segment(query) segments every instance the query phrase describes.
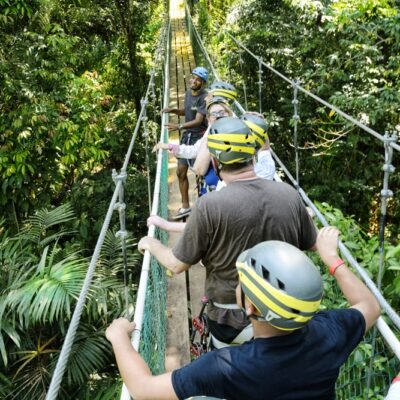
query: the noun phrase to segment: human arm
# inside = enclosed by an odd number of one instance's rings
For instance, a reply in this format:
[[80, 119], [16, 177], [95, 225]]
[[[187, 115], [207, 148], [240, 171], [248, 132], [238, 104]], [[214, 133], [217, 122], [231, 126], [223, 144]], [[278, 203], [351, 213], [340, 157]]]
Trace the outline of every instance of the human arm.
[[166, 113], [171, 113], [179, 116], [183, 116], [185, 115], [185, 111], [184, 109], [172, 108], [165, 108], [161, 110], [161, 114]]
[[364, 317], [366, 325], [367, 332], [376, 321], [380, 314], [380, 308], [379, 304], [374, 296], [366, 286], [345, 264], [341, 262], [337, 252], [337, 244], [339, 232], [335, 227], [324, 227], [318, 233], [316, 245], [321, 258], [327, 267], [331, 267], [335, 265], [339, 265], [334, 272], [334, 276], [344, 296], [347, 300], [352, 308], [359, 310]]
[[184, 123], [183, 124], [169, 123], [165, 125], [168, 129], [171, 133], [171, 131], [182, 130], [186, 130], [192, 128], [194, 128], [200, 126], [203, 121], [205, 117], [205, 115], [201, 113], [197, 112], [195, 117], [196, 118], [192, 120]]
[[208, 128], [203, 138], [199, 147], [197, 156], [194, 164], [192, 169], [195, 174], [197, 175], [204, 176], [207, 172], [210, 164], [211, 158], [211, 157], [210, 153], [208, 149], [207, 142], [208, 133], [209, 129]]
[[176, 258], [172, 251], [172, 249], [164, 245], [158, 240], [152, 237], [146, 236], [139, 241], [138, 246], [139, 251], [143, 253], [147, 250], [156, 258], [158, 262], [173, 273], [178, 274], [190, 268], [190, 264], [187, 264], [182, 262]]
[[258, 177], [269, 180], [273, 180], [275, 173], [276, 169], [275, 162], [272, 157], [270, 150], [261, 150], [257, 154], [257, 161], [254, 167], [255, 172]]
[[154, 225], [158, 227], [163, 230], [170, 232], [183, 232], [184, 229], [186, 224], [185, 222], [174, 222], [168, 221], [161, 217], [156, 215], [151, 215], [147, 220], [147, 226]]
[[106, 337], [111, 342], [120, 374], [131, 396], [135, 399], [147, 399], [151, 400], [178, 399], [172, 385], [171, 373], [167, 373], [157, 376], [153, 376], [146, 363], [133, 347], [130, 340], [130, 335], [133, 331], [135, 327], [135, 322], [130, 322], [124, 318], [118, 318], [112, 322], [106, 331]]

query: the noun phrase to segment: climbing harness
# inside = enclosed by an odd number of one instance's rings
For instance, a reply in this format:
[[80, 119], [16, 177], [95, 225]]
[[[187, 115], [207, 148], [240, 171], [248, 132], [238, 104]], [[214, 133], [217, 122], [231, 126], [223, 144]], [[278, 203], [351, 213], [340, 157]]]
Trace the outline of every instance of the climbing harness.
[[[204, 296], [201, 299], [202, 306], [199, 315], [192, 319], [192, 329], [190, 339], [190, 352], [193, 357], [198, 358], [203, 354], [214, 349], [218, 349], [231, 346], [239, 345], [253, 338], [253, 328], [251, 324], [247, 325], [230, 343], [223, 342], [215, 337], [210, 331], [208, 324], [208, 320], [205, 309], [208, 304], [212, 304], [218, 308], [230, 310], [238, 310], [241, 308], [236, 304], [224, 304], [213, 301]], [[197, 333], [199, 336], [199, 340], [195, 341]]]
[[[209, 303], [209, 299], [204, 295], [201, 300], [202, 306], [200, 312], [198, 316], [192, 319], [192, 329], [190, 337], [190, 352], [193, 357], [198, 358], [203, 354], [209, 351], [209, 330], [207, 321], [207, 317], [205, 313], [205, 309], [208, 303]], [[199, 334], [199, 338], [196, 342], [196, 334]]]

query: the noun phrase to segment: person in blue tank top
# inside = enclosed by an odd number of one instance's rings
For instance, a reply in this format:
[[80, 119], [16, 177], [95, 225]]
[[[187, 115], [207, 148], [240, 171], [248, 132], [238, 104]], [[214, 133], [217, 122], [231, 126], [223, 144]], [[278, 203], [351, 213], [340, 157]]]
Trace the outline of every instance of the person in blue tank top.
[[223, 348], [207, 353], [188, 365], [154, 377], [143, 359], [133, 348], [130, 342], [130, 334], [135, 328], [135, 323], [123, 318], [116, 319], [106, 330], [106, 336], [112, 344], [119, 370], [132, 397], [143, 399], [185, 399], [195, 396], [206, 396], [232, 400], [274, 400], [333, 400], [335, 396], [335, 383], [341, 366], [379, 316], [380, 306], [371, 292], [347, 267], [337, 254], [338, 230], [332, 226], [319, 230], [316, 246], [322, 260], [340, 288], [351, 307], [344, 309], [318, 311], [323, 293], [323, 283], [320, 273], [311, 260], [300, 250], [289, 243], [273, 240], [262, 242], [241, 253], [235, 263], [240, 280], [236, 290], [237, 303], [250, 320], [254, 330], [254, 338], [242, 345]]

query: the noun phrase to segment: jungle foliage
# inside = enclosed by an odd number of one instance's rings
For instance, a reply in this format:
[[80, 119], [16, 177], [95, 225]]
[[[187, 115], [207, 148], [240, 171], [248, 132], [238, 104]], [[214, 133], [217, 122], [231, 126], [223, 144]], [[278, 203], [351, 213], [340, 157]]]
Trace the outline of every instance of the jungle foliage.
[[[257, 56], [290, 79], [298, 79], [302, 86], [383, 135], [387, 131], [400, 133], [400, 82], [398, 78], [400, 61], [400, 20], [398, 1], [380, 0], [301, 1], [297, 0], [275, 1], [223, 1], [199, 0], [194, 6], [200, 31], [225, 79], [234, 83], [241, 92], [241, 102], [251, 110], [259, 110], [258, 61], [236, 45], [226, 32], [230, 33]], [[347, 122], [340, 116], [299, 92], [299, 110], [298, 141], [300, 149], [300, 183], [313, 200], [326, 201], [342, 210], [348, 215], [354, 215], [365, 230], [371, 233], [377, 233], [381, 187], [383, 182], [384, 147], [381, 141]], [[261, 107], [270, 124], [270, 137], [274, 149], [291, 172], [295, 171], [293, 140], [293, 87], [263, 66], [262, 80]], [[393, 241], [398, 238], [400, 222], [400, 204], [391, 198], [388, 211], [388, 229]], [[400, 186], [400, 174], [398, 168], [390, 177], [389, 186], [395, 193]], [[398, 165], [398, 152], [395, 151], [393, 165]]]
[[[0, 0], [0, 309], [0, 397], [6, 399], [44, 399], [87, 269], [89, 261], [115, 187], [110, 173], [121, 168], [136, 122], [148, 81], [148, 74], [162, 22], [164, 2], [155, 0], [145, 2], [90, 0]], [[121, 385], [110, 346], [104, 335], [104, 329], [114, 318], [125, 313], [124, 278], [120, 239], [114, 235], [119, 228], [119, 219], [114, 215], [101, 253], [59, 395], [63, 399], [115, 399]], [[125, 200], [129, 205], [127, 210], [129, 299], [133, 305], [138, 272], [138, 256], [133, 244], [145, 231], [148, 208], [146, 154], [145, 142], [139, 133], [131, 158], [125, 190]], [[148, 106], [150, 145], [157, 139], [159, 118], [153, 103]], [[149, 167], [154, 174], [154, 164]], [[152, 98], [159, 105], [159, 98]]]
[[[145, 2], [122, 0], [0, 0], [0, 369], [0, 397], [7, 399], [44, 398], [87, 269], [88, 259], [100, 228], [114, 187], [110, 173], [113, 168], [119, 169], [134, 127], [147, 81], [146, 77], [162, 18], [164, 2], [155, 0]], [[299, 79], [304, 87], [380, 132], [399, 129], [400, 88], [399, 84], [400, 36], [399, 3], [393, 0], [284, 1], [226, 0], [188, 1], [197, 18], [199, 28], [225, 78], [236, 85], [251, 110], [258, 110], [258, 62], [237, 47], [223, 30], [228, 30], [248, 48], [286, 76]], [[299, 138], [301, 149], [300, 184], [312, 198], [332, 205], [321, 205], [331, 223], [339, 226], [359, 262], [375, 276], [379, 263], [376, 253], [380, 192], [382, 184], [383, 146], [377, 140], [344, 122], [342, 118], [300, 94]], [[115, 216], [99, 261], [60, 393], [62, 399], [114, 399], [121, 386], [104, 330], [113, 318], [124, 313], [123, 268]], [[264, 68], [261, 108], [270, 123], [270, 136], [274, 149], [290, 170], [294, 172], [292, 87]], [[144, 140], [136, 141], [129, 168], [125, 201], [130, 205], [127, 214], [131, 235], [128, 239], [128, 265], [131, 276], [136, 274], [137, 256], [133, 249], [134, 238], [142, 235], [148, 208]], [[400, 205], [393, 199], [389, 201], [386, 267], [383, 276], [384, 294], [397, 309], [400, 291], [398, 238], [400, 222]], [[400, 176], [397, 170], [390, 178], [389, 187], [395, 192], [399, 187]], [[155, 105], [150, 114], [155, 132], [157, 119]], [[133, 282], [130, 294], [133, 303], [135, 286]]]

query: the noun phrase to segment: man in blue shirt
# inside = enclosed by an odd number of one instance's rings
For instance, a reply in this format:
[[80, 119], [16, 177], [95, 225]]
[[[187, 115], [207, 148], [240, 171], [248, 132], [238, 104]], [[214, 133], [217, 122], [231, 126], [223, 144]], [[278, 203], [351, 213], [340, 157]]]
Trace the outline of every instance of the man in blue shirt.
[[312, 261], [301, 251], [290, 244], [278, 241], [263, 242], [240, 254], [237, 263], [239, 282], [236, 292], [237, 302], [250, 319], [253, 326], [254, 339], [240, 346], [227, 347], [205, 354], [187, 366], [159, 376], [153, 376], [141, 356], [132, 348], [129, 336], [136, 325], [123, 318], [114, 321], [106, 331], [106, 335], [112, 344], [122, 378], [132, 396], [141, 399], [185, 399], [191, 396], [205, 395], [228, 399], [263, 400], [267, 399], [330, 400], [335, 398], [334, 388], [340, 367], [360, 341], [367, 330], [374, 324], [380, 313], [380, 307], [372, 293], [346, 266], [337, 254], [338, 229], [329, 226], [319, 232], [316, 245], [322, 260], [330, 270], [351, 308], [317, 312], [322, 296], [322, 279]]

